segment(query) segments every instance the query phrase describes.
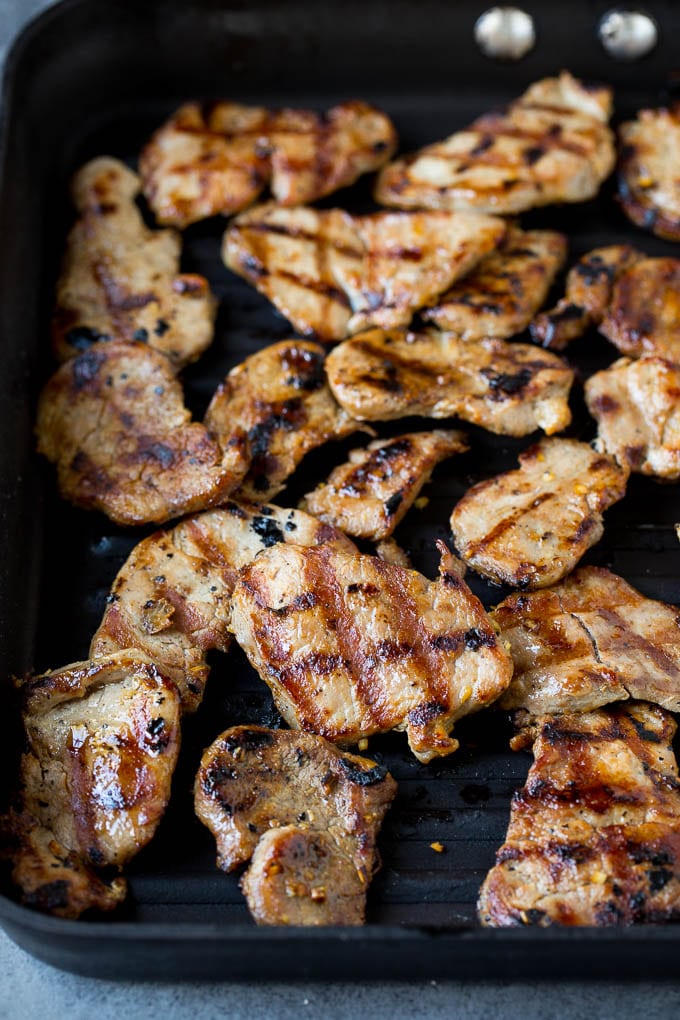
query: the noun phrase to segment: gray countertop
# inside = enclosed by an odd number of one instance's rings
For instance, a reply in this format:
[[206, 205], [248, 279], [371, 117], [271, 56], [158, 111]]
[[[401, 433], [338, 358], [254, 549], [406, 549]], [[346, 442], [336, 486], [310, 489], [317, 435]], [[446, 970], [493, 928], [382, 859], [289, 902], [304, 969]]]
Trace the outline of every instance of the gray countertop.
[[[418, 984], [401, 983], [368, 985], [334, 984], [130, 984], [86, 979], [52, 969], [27, 955], [0, 932], [0, 1020], [60, 1020], [68, 1015], [69, 1020], [101, 1020], [161, 1016], [166, 1020], [255, 1017], [300, 1018], [309, 1015], [357, 1020], [369, 1016], [389, 1016], [391, 1020], [429, 1018], [521, 1017], [525, 1020], [549, 1020], [553, 1017], [626, 1020], [643, 1015], [648, 1020], [680, 1015], [680, 979], [674, 984], [559, 984], [465, 984], [449, 982]], [[50, 5], [50, 0], [0, 0], [0, 64], [15, 33], [36, 13]]]

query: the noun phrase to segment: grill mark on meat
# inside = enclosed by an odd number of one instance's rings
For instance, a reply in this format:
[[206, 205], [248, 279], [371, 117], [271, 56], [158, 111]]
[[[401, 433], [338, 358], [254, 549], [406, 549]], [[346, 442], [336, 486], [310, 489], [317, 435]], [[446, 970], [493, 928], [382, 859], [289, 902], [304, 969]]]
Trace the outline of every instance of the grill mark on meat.
[[320, 603], [326, 608], [328, 616], [335, 621], [336, 639], [343, 659], [350, 673], [349, 691], [354, 704], [360, 708], [358, 712], [355, 706], [355, 714], [379, 726], [386, 726], [390, 719], [375, 704], [375, 677], [376, 661], [371, 652], [367, 654], [365, 638], [355, 623], [341, 586], [336, 576], [327, 547], [319, 546], [305, 559], [305, 577], [310, 589], [316, 592]]
[[394, 607], [394, 615], [398, 619], [400, 633], [404, 635], [403, 639], [406, 650], [403, 657], [409, 660], [420, 675], [438, 703], [448, 706], [449, 692], [440, 651], [433, 647], [432, 638], [417, 611], [414, 601], [398, 583], [399, 569], [385, 564], [382, 560], [376, 560], [375, 569], [380, 576], [389, 599]]
[[680, 671], [671, 658], [657, 645], [631, 630], [624, 619], [614, 610], [602, 606], [600, 613], [603, 619], [611, 625], [619, 627], [621, 632], [626, 634], [626, 645], [635, 647], [652, 660], [657, 667], [665, 672], [676, 682], [680, 682]]
[[266, 246], [266, 235], [271, 234], [309, 241], [315, 245], [317, 251], [323, 248], [332, 248], [339, 254], [349, 258], [362, 258], [364, 254], [363, 249], [357, 249], [326, 236], [294, 226], [281, 223], [274, 223], [258, 221], [249, 221], [247, 225], [240, 228], [244, 234], [253, 233], [263, 235]]
[[534, 498], [530, 504], [520, 507], [497, 523], [484, 537], [477, 542], [471, 543], [466, 547], [466, 560], [471, 558], [492, 544], [528, 512], [536, 509], [547, 501], [555, 498], [555, 493], [542, 493]]

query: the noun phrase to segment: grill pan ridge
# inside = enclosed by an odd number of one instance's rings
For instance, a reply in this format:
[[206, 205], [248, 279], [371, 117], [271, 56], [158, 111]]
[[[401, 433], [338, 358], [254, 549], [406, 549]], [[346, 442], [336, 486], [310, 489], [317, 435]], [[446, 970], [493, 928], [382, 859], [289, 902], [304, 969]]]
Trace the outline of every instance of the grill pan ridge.
[[[184, 99], [220, 97], [323, 109], [339, 100], [359, 97], [384, 108], [397, 124], [403, 152], [443, 137], [472, 118], [517, 96], [529, 82], [567, 67], [576, 75], [613, 84], [617, 121], [673, 95], [671, 40], [680, 28], [680, 8], [660, 3], [646, 5], [660, 27], [660, 46], [637, 65], [618, 64], [597, 43], [596, 25], [607, 4], [527, 4], [537, 24], [537, 48], [518, 64], [492, 63], [475, 50], [471, 35], [483, 3], [394, 0], [348, 0], [329, 7], [309, 0], [180, 3], [175, 0], [65, 0], [32, 23], [17, 40], [6, 64], [0, 172], [0, 215], [6, 241], [0, 250], [0, 320], [6, 361], [0, 378], [5, 438], [0, 454], [0, 515], [6, 552], [0, 574], [0, 655], [5, 699], [12, 701], [10, 677], [84, 658], [111, 582], [133, 545], [152, 529], [117, 529], [101, 515], [77, 510], [58, 499], [53, 473], [33, 452], [32, 428], [37, 392], [53, 369], [46, 337], [56, 271], [72, 213], [68, 199], [68, 178], [84, 160], [105, 153], [132, 161], [151, 131]], [[236, 878], [215, 869], [213, 839], [193, 816], [191, 788], [201, 751], [228, 724], [278, 722], [268, 693], [237, 647], [227, 657], [215, 655], [205, 702], [195, 717], [187, 719], [171, 805], [155, 839], [129, 866], [130, 904], [107, 921], [67, 921], [41, 915], [0, 894], [0, 922], [11, 937], [37, 956], [61, 968], [106, 978], [230, 979], [617, 978], [675, 978], [680, 928], [482, 931], [475, 921], [476, 892], [505, 835], [512, 792], [524, 782], [530, 757], [507, 750], [508, 727], [502, 713], [485, 712], [456, 727], [462, 750], [425, 767], [411, 757], [403, 734], [371, 739], [369, 753], [385, 763], [400, 785], [380, 838], [383, 866], [369, 892], [367, 927], [360, 929], [257, 929], [249, 918]], [[220, 301], [214, 345], [183, 377], [189, 406], [199, 416], [226, 371], [264, 344], [291, 335], [290, 328], [257, 293], [223, 267], [219, 255], [223, 220], [209, 220], [186, 230], [182, 269], [207, 275]], [[680, 515], [676, 489], [634, 476], [625, 499], [606, 514], [604, 537], [584, 561], [608, 566], [651, 597], [680, 603], [680, 549], [672, 526]], [[448, 513], [471, 483], [511, 467], [532, 439], [510, 440], [467, 426], [473, 450], [436, 469], [425, 510], [411, 510], [395, 537], [412, 552], [414, 566], [432, 578], [436, 570], [435, 538], [449, 540]], [[674, 246], [632, 228], [616, 205], [610, 181], [596, 202], [529, 213], [522, 224], [565, 231], [570, 240], [570, 261], [599, 244], [630, 242], [651, 255], [674, 254]], [[276, 501], [291, 506], [359, 441], [356, 437], [311, 455]], [[570, 348], [566, 355], [584, 377], [615, 359], [613, 349], [593, 332]], [[4, 774], [9, 777], [18, 757], [17, 712], [2, 712]], [[321, 202], [360, 211], [372, 209], [368, 180]], [[577, 386], [569, 435], [589, 440], [595, 434]], [[505, 593], [468, 574], [468, 583], [489, 607]], [[382, 436], [427, 426], [415, 419], [378, 427]]]

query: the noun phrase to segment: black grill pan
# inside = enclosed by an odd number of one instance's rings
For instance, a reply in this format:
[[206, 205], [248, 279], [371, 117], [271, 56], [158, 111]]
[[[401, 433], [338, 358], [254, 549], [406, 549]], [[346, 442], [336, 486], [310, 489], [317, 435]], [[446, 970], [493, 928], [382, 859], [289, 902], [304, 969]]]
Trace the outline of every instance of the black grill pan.
[[[52, 470], [34, 455], [31, 431], [37, 392], [52, 370], [46, 331], [59, 259], [71, 215], [67, 182], [78, 164], [106, 152], [132, 162], [149, 133], [183, 99], [226, 97], [278, 106], [301, 104], [321, 109], [339, 100], [359, 96], [384, 107], [396, 121], [404, 151], [442, 137], [491, 107], [511, 100], [532, 80], [567, 67], [577, 75], [614, 84], [618, 119], [672, 95], [680, 9], [669, 3], [648, 4], [661, 29], [656, 52], [635, 65], [620, 64], [603, 54], [594, 28], [607, 3], [527, 4], [539, 29], [536, 49], [519, 64], [493, 64], [478, 52], [471, 32], [484, 3], [395, 0], [348, 0], [325, 6], [309, 0], [178, 1], [68, 0], [39, 17], [20, 37], [7, 61], [1, 158], [0, 328], [3, 344], [0, 486], [4, 555], [0, 564], [0, 659], [7, 709], [2, 714], [3, 776], [10, 777], [17, 760], [18, 733], [9, 677], [84, 658], [111, 581], [135, 542], [147, 532], [116, 529], [102, 515], [79, 512], [57, 498]], [[369, 894], [368, 923], [364, 929], [257, 929], [249, 918], [235, 878], [215, 869], [213, 840], [192, 814], [191, 785], [202, 749], [226, 726], [239, 722], [278, 722], [268, 693], [237, 648], [228, 657], [216, 656], [204, 706], [187, 723], [172, 803], [155, 840], [129, 867], [131, 902], [106, 921], [64, 921], [20, 907], [8, 886], [0, 897], [0, 922], [12, 938], [37, 956], [65, 969], [100, 977], [189, 979], [676, 978], [680, 928], [483, 931], [474, 920], [477, 890], [504, 836], [512, 792], [524, 781], [530, 757], [507, 751], [508, 728], [502, 715], [487, 712], [458, 726], [461, 751], [429, 766], [418, 765], [399, 734], [371, 740], [370, 753], [386, 763], [399, 783], [399, 794], [380, 838], [383, 866]], [[185, 234], [184, 269], [207, 274], [221, 302], [215, 345], [184, 377], [188, 404], [199, 415], [227, 370], [266, 343], [291, 334], [288, 325], [249, 286], [226, 271], [218, 257], [223, 220], [192, 226]], [[680, 549], [672, 525], [680, 516], [676, 488], [634, 477], [625, 500], [607, 512], [605, 537], [585, 561], [609, 566], [650, 596], [680, 603]], [[415, 567], [432, 576], [436, 568], [434, 538], [447, 538], [450, 509], [472, 482], [515, 466], [517, 453], [532, 441], [502, 439], [471, 427], [472, 452], [437, 469], [425, 511], [411, 511], [396, 536], [411, 551]], [[673, 254], [676, 249], [629, 226], [606, 185], [597, 202], [530, 213], [523, 222], [566, 231], [574, 258], [597, 244], [631, 241], [650, 254]], [[278, 501], [291, 506], [354, 445], [352, 439], [311, 456]], [[613, 360], [614, 350], [594, 333], [570, 347], [568, 356], [585, 376]], [[370, 210], [370, 182], [365, 181], [323, 203]], [[573, 436], [589, 440], [595, 432], [575, 386]], [[504, 594], [473, 578], [469, 582], [489, 606]], [[401, 421], [381, 434], [427, 424]]]

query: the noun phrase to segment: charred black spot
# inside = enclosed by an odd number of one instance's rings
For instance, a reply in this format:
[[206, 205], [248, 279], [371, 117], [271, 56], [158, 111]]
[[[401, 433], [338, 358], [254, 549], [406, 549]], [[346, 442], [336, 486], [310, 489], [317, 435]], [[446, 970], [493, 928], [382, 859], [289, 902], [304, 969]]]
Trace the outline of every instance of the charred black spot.
[[74, 359], [72, 367], [73, 379], [76, 390], [79, 390], [95, 379], [104, 360], [103, 352], [89, 351]]
[[279, 616], [285, 617], [294, 613], [307, 610], [315, 607], [318, 603], [318, 598], [315, 593], [310, 591], [302, 593], [294, 598], [290, 603], [278, 609], [269, 610]]
[[643, 723], [636, 719], [634, 715], [630, 714], [630, 719], [639, 737], [643, 740], [651, 743], [658, 744], [662, 744], [662, 738], [655, 732], [646, 728]]
[[521, 392], [532, 379], [532, 371], [528, 368], [522, 368], [516, 373], [511, 374], [507, 373], [497, 373], [491, 369], [486, 369], [481, 372], [485, 377], [493, 394], [500, 394], [513, 395]]
[[80, 326], [72, 329], [65, 335], [65, 341], [76, 350], [81, 351], [86, 351], [92, 344], [102, 341], [110, 341], [111, 337], [107, 334], [103, 334], [92, 328], [84, 326]]
[[433, 637], [430, 643], [432, 647], [438, 650], [448, 652], [455, 651], [461, 644], [463, 639], [460, 634], [442, 634]]
[[526, 165], [530, 166], [537, 162], [544, 154], [545, 152], [544, 148], [540, 146], [532, 146], [524, 150], [523, 158]]
[[224, 509], [233, 516], [237, 518], [242, 520], [247, 519], [248, 515], [241, 507], [231, 501], [225, 504]]
[[297, 525], [294, 520], [288, 519], [284, 525], [286, 532], [292, 532], [297, 530]]
[[422, 704], [411, 710], [408, 714], [408, 722], [415, 726], [422, 727], [447, 711], [446, 707], [440, 703], [435, 701], [431, 701]]
[[388, 147], [388, 141], [380, 139], [372, 143], [372, 148], [375, 153], [381, 153], [385, 151]]
[[350, 782], [362, 786], [371, 786], [383, 781], [387, 774], [387, 769], [382, 765], [377, 764], [369, 769], [364, 769], [359, 766], [352, 760], [347, 758], [342, 757], [338, 759], [338, 764], [341, 769]]
[[252, 823], [253, 822], [248, 822], [247, 825], [248, 831], [252, 833], [257, 833], [257, 826]]
[[173, 450], [162, 442], [156, 442], [148, 445], [140, 452], [144, 452], [149, 456], [160, 463], [161, 467], [165, 469], [172, 467], [175, 461], [175, 455]]
[[310, 392], [317, 390], [325, 384], [324, 361], [324, 356], [321, 352], [313, 351], [297, 347], [290, 347], [284, 353], [281, 360], [284, 371], [291, 374], [286, 378], [286, 383], [294, 388]]
[[105, 860], [103, 852], [97, 846], [90, 846], [87, 851], [87, 856], [91, 863], [98, 866], [103, 865]]
[[143, 328], [138, 328], [133, 335], [133, 339], [140, 342], [144, 343], [148, 341], [149, 334], [147, 329]]
[[304, 411], [299, 397], [283, 402], [261, 421], [252, 426], [248, 433], [251, 457], [255, 460], [266, 455], [272, 440], [273, 435], [277, 430], [292, 431], [300, 426], [304, 417]]
[[156, 584], [164, 584], [166, 580], [166, 579], [165, 575], [158, 575], [154, 576], [153, 581]]
[[608, 926], [620, 924], [623, 919], [623, 914], [621, 909], [615, 901], [611, 900], [597, 906], [594, 913], [595, 918], [597, 925]]
[[574, 268], [575, 273], [583, 280], [585, 284], [591, 285], [599, 281], [612, 281], [616, 273], [616, 264], [606, 264], [601, 256], [593, 256], [585, 261], [578, 263]]
[[403, 501], [403, 495], [400, 491], [396, 491], [384, 504], [385, 510], [388, 516], [394, 515]]
[[253, 279], [263, 279], [269, 275], [269, 271], [253, 254], [243, 254], [239, 260], [240, 264], [247, 276]]
[[23, 902], [27, 905], [49, 913], [67, 907], [69, 903], [69, 883], [63, 879], [44, 884], [31, 891], [24, 894]]
[[248, 751], [273, 745], [274, 737], [270, 732], [263, 730], [255, 730], [245, 729], [238, 732], [230, 734], [223, 742], [223, 746], [225, 750], [232, 752], [238, 748]]
[[162, 337], [165, 333], [169, 331], [170, 327], [169, 323], [165, 319], [159, 318], [154, 329], [154, 332], [157, 337]]
[[250, 527], [260, 538], [264, 547], [267, 548], [281, 542], [285, 541], [284, 533], [279, 525], [273, 519], [262, 516], [257, 516], [252, 519], [250, 523]]
[[651, 893], [657, 892], [664, 888], [674, 876], [673, 872], [667, 868], [656, 868], [648, 871], [647, 874], [649, 885], [649, 889]]
[[522, 912], [522, 921], [528, 926], [541, 926], [545, 924], [548, 916], [546, 912], [537, 908], [530, 908]]
[[471, 651], [475, 651], [482, 647], [490, 647], [492, 648], [496, 646], [496, 637], [494, 632], [485, 632], [477, 628], [470, 628], [463, 636], [466, 648]]
[[107, 604], [112, 604], [120, 600], [120, 595], [113, 593], [109, 593], [105, 600]]

